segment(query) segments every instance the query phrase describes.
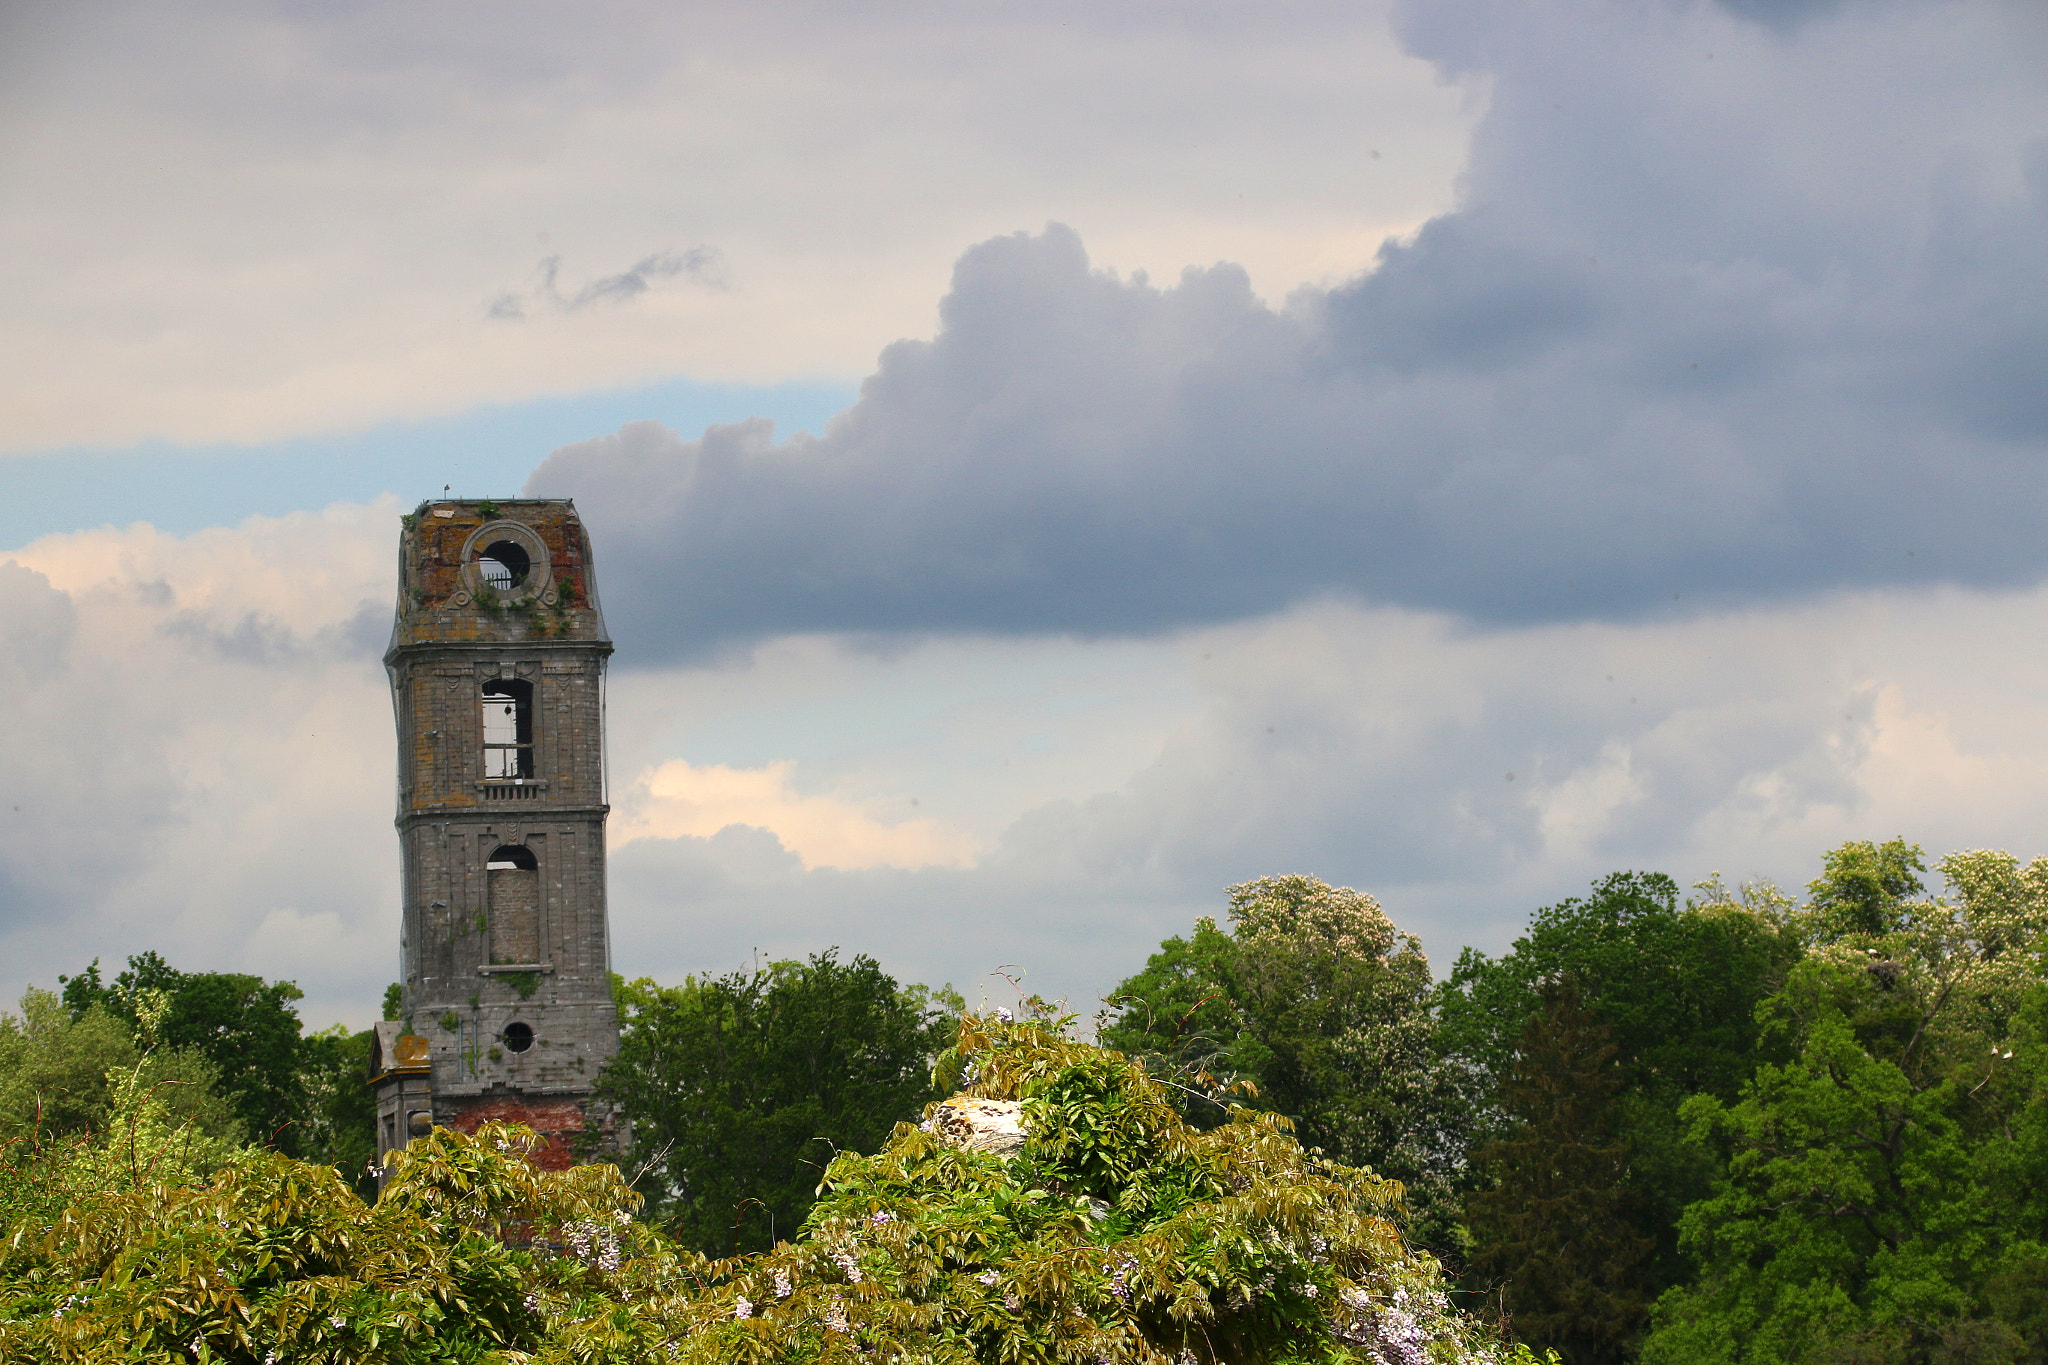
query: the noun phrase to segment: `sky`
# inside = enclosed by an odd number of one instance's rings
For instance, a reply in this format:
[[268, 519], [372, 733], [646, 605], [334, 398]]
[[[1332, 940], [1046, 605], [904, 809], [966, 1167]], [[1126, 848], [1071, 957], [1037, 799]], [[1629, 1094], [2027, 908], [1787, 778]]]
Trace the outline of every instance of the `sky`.
[[429, 495], [574, 497], [590, 530], [613, 639], [609, 721], [613, 967], [666, 981], [838, 948], [913, 980], [1007, 1001], [1014, 980], [1090, 1015], [1103, 993], [1253, 877], [1302, 872], [1371, 892], [1445, 971], [1463, 948], [1501, 952], [1531, 913], [1623, 868], [1798, 888], [1849, 838], [2048, 855], [2048, 12], [2029, 0], [1521, 0], [686, 5], [208, 1], [182, 6], [22, 2], [0, 15], [0, 794], [0, 994], [151, 949], [181, 966], [297, 980], [308, 1025], [367, 1023], [398, 968], [392, 713], [380, 658], [394, 606], [398, 516]]

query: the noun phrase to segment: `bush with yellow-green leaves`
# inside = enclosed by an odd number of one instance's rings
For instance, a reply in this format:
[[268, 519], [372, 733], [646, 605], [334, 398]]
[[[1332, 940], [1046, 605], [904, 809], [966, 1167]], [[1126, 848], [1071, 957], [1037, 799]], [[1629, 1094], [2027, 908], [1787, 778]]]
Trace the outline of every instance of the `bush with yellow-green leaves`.
[[976, 1098], [1020, 1102], [1028, 1141], [1007, 1158], [953, 1144], [933, 1121], [900, 1125], [878, 1154], [837, 1156], [804, 1228], [765, 1254], [716, 1260], [680, 1250], [633, 1216], [637, 1201], [613, 1166], [544, 1173], [527, 1163], [531, 1134], [490, 1126], [472, 1137], [443, 1130], [413, 1142], [375, 1207], [364, 1207], [334, 1171], [267, 1154], [240, 1154], [207, 1180], [115, 1182], [52, 1222], [11, 1226], [0, 1262], [0, 1359], [58, 1362], [575, 1362], [1156, 1362], [1370, 1362], [1374, 1365], [1534, 1365], [1449, 1304], [1437, 1264], [1407, 1248], [1392, 1218], [1400, 1187], [1305, 1152], [1276, 1117], [1240, 1109], [1209, 1131], [1193, 1130], [1137, 1061], [1066, 1037], [1059, 1020], [1009, 1018], [966, 1016], [940, 1079]]

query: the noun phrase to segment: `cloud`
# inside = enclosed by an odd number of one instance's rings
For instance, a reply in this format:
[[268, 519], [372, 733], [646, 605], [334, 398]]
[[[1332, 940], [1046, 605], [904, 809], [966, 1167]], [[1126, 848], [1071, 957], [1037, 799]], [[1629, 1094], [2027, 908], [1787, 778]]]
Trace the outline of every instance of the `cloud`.
[[2048, 488], [2048, 161], [2047, 98], [2025, 53], [2043, 36], [2039, 14], [2017, 6], [1930, 3], [1844, 8], [1770, 26], [1713, 6], [1475, 3], [1420, 6], [1402, 20], [1410, 46], [1461, 79], [1491, 82], [1459, 208], [1384, 246], [1370, 274], [1269, 307], [1235, 266], [1192, 269], [1166, 287], [1093, 268], [1077, 233], [1061, 226], [984, 242], [959, 259], [935, 337], [888, 347], [857, 402], [818, 439], [777, 443], [765, 423], [713, 428], [691, 440], [647, 424], [558, 451], [530, 479], [532, 493], [576, 496], [608, 548], [613, 619], [671, 656], [794, 630], [1152, 633], [1257, 615], [1328, 593], [1491, 623], [1640, 618], [1879, 584], [2033, 582], [2048, 561], [2036, 514]]
[[378, 659], [389, 625], [397, 505], [388, 500], [171, 537], [143, 524], [45, 538], [0, 561], [0, 704], [10, 719], [0, 755], [0, 972], [9, 1002], [24, 984], [152, 948], [190, 969], [243, 970], [300, 979], [309, 1025], [362, 1016], [394, 972], [398, 872], [389, 822], [393, 761], [388, 743], [390, 707]]
[[690, 837], [709, 838], [730, 827], [754, 828], [770, 833], [807, 868], [841, 868], [959, 866], [972, 864], [978, 849], [973, 839], [929, 819], [881, 821], [862, 800], [834, 794], [808, 794], [791, 789], [792, 762], [774, 762], [755, 770], [718, 764], [694, 766], [684, 760], [670, 760], [640, 775], [621, 809], [610, 840], [616, 848], [640, 839]]
[[665, 250], [643, 258], [627, 270], [590, 281], [566, 296], [559, 289], [560, 255], [546, 257], [536, 269], [537, 286], [527, 295], [505, 290], [495, 296], [487, 311], [490, 317], [502, 320], [525, 320], [529, 305], [544, 306], [556, 312], [572, 313], [598, 302], [622, 304], [649, 292], [654, 281], [682, 276], [699, 287], [720, 290], [730, 287], [723, 256], [716, 248], [699, 246], [685, 251]]
[[[1247, 263], [1269, 295], [1356, 270], [1386, 233], [1406, 230], [1449, 202], [1471, 117], [1471, 96], [1397, 48], [1381, 0], [1296, 0], [1279, 16], [1257, 7], [1109, 6], [1066, 0], [1011, 7], [781, 0], [685, 7], [626, 0], [592, 12], [529, 0], [446, 0], [429, 15], [391, 0], [191, 0], [174, 14], [137, 0], [83, 6], [16, 0], [0, 16], [0, 177], [38, 190], [0, 205], [0, 260], [16, 262], [0, 327], [0, 402], [7, 450], [281, 440], [683, 377], [701, 383], [852, 382], [887, 340], [929, 328], [932, 301], [962, 243], [1059, 216], [1128, 268], [1227, 258]], [[727, 288], [683, 287], [691, 244], [716, 243]], [[1357, 130], [1369, 129], [1386, 158], [1350, 169]], [[563, 262], [558, 305], [532, 270], [551, 253]]]
[[[1004, 963], [1084, 1009], [1160, 942], [1221, 905], [1224, 886], [1271, 872], [1306, 872], [1373, 891], [1444, 967], [1462, 944], [1503, 947], [1529, 913], [1620, 867], [1803, 883], [1839, 841], [1904, 833], [1935, 851], [1991, 845], [2032, 857], [2048, 817], [2047, 592], [1885, 588], [1645, 622], [1555, 622], [1477, 630], [1447, 614], [1322, 599], [1278, 613], [1134, 641], [1061, 637], [781, 638], [694, 664], [614, 669], [608, 691], [615, 799], [610, 884], [617, 968], [667, 979], [828, 948], [876, 954], [898, 976], [1001, 994]], [[310, 1023], [368, 1019], [394, 971], [398, 931], [390, 700], [371, 624], [390, 610], [397, 506], [387, 502], [168, 537], [144, 525], [45, 539], [0, 566], [0, 705], [12, 719], [0, 757], [0, 995], [151, 947], [183, 965], [298, 979]]]
[[[1325, 602], [1154, 643], [1189, 673], [1199, 703], [1160, 720], [1158, 752], [1116, 780], [1014, 805], [1011, 820], [970, 866], [810, 870], [769, 831], [733, 825], [710, 837], [639, 838], [614, 852], [611, 883], [618, 961], [666, 977], [843, 945], [873, 953], [906, 977], [1002, 990], [987, 974], [1004, 962], [1025, 966], [1028, 985], [1071, 997], [1084, 1009], [1168, 936], [1221, 909], [1225, 886], [1265, 874], [1303, 871], [1372, 891], [1445, 969], [1464, 943], [1499, 951], [1531, 913], [1620, 868], [1665, 871], [1687, 885], [1719, 871], [1732, 883], [1763, 876], [1796, 893], [1842, 840], [1906, 835], [1935, 853], [1987, 845], [2035, 856], [2048, 808], [2048, 704], [2033, 681], [2048, 664], [2048, 643], [2023, 624], [2048, 618], [2048, 588], [2017, 594], [1898, 589], [1647, 624], [1561, 623], [1475, 633], [1442, 616]], [[724, 664], [736, 683], [772, 689], [786, 663]], [[888, 669], [908, 686], [934, 665], [919, 646]], [[1098, 645], [1045, 644], [1077, 662]]]

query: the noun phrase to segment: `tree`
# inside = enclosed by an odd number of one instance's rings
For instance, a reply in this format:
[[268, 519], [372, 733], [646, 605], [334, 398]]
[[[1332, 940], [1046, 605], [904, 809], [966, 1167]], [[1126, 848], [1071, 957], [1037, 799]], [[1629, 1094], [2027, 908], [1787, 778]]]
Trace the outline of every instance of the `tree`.
[[299, 1073], [300, 1022], [293, 1003], [304, 996], [292, 981], [269, 982], [249, 974], [179, 972], [153, 951], [128, 958], [128, 967], [110, 984], [103, 984], [97, 959], [79, 975], [61, 978], [64, 1002], [76, 1019], [96, 1005], [134, 1024], [142, 991], [162, 991], [170, 1003], [162, 1024], [162, 1041], [170, 1048], [192, 1048], [212, 1063], [251, 1140], [296, 1153], [301, 1150], [301, 1136], [293, 1130], [305, 1106]]
[[1526, 1024], [1499, 1103], [1515, 1127], [1474, 1151], [1474, 1166], [1486, 1183], [1467, 1198], [1468, 1224], [1475, 1246], [1472, 1273], [1497, 1285], [1518, 1338], [1540, 1348], [1554, 1349], [1567, 1365], [1614, 1365], [1630, 1359], [1652, 1296], [1638, 1269], [1656, 1242], [1636, 1229], [1629, 1215], [1627, 1146], [1615, 1136], [1620, 1078], [1609, 1030], [1580, 1005], [1575, 985], [1564, 981], [1545, 988], [1545, 1008]]
[[[1441, 989], [1440, 1009], [1446, 1049], [1472, 1067], [1490, 1094], [1499, 1095], [1517, 1064], [1518, 1041], [1529, 1022], [1543, 1011], [1550, 983], [1572, 982], [1581, 1004], [1614, 1043], [1619, 1101], [1614, 1133], [1628, 1148], [1627, 1207], [1636, 1230], [1657, 1244], [1642, 1269], [1653, 1292], [1689, 1279], [1693, 1268], [1679, 1246], [1676, 1224], [1685, 1206], [1710, 1194], [1717, 1171], [1712, 1152], [1691, 1140], [1679, 1110], [1694, 1093], [1734, 1099], [1767, 1045], [1754, 1015], [1759, 1003], [1783, 981], [1804, 940], [1790, 925], [1791, 906], [1770, 887], [1749, 888], [1738, 898], [1710, 881], [1700, 899], [1680, 906], [1677, 885], [1659, 873], [1618, 872], [1595, 882], [1590, 895], [1540, 909], [1508, 953], [1492, 959], [1468, 948]], [[1482, 1132], [1498, 1138], [1511, 1117], [1497, 1106], [1480, 1111]]]
[[2003, 852], [1956, 853], [1941, 861], [1949, 897], [1908, 901], [1907, 878], [1882, 870], [1918, 867], [1919, 850], [1895, 843], [1851, 845], [1831, 856], [1798, 925], [1811, 947], [1763, 1013], [1790, 1056], [1761, 1068], [1732, 1104], [1703, 1094], [1686, 1107], [1697, 1136], [1725, 1150], [1726, 1178], [1683, 1215], [1682, 1239], [1703, 1267], [1698, 1283], [1666, 1297], [1644, 1350], [1645, 1362], [1864, 1361], [1888, 1365], [2039, 1360], [2048, 1352], [2048, 1188], [2048, 987], [2041, 984], [2048, 941], [2048, 859], [2023, 866]]
[[1911, 899], [1926, 890], [1919, 874], [1927, 870], [1923, 852], [1899, 836], [1881, 844], [1854, 840], [1824, 855], [1822, 876], [1809, 884], [1807, 933], [1816, 941], [1833, 942], [1851, 936], [1882, 936], [1901, 928]]
[[1205, 1132], [1188, 1127], [1140, 1065], [1064, 1036], [1065, 1020], [964, 1018], [944, 1064], [969, 1087], [962, 1100], [1021, 1111], [1029, 1137], [1008, 1156], [958, 1145], [940, 1133], [939, 1105], [895, 1128], [876, 1154], [841, 1153], [825, 1172], [825, 1193], [800, 1231], [765, 1254], [711, 1261], [631, 1216], [637, 1201], [611, 1165], [538, 1172], [525, 1158], [539, 1144], [527, 1131], [488, 1125], [472, 1136], [440, 1129], [408, 1145], [380, 1202], [365, 1208], [334, 1173], [269, 1152], [247, 1151], [214, 1176], [115, 1189], [48, 1229], [13, 1230], [0, 1246], [0, 1357], [58, 1363], [118, 1360], [389, 1362], [399, 1365], [497, 1360], [713, 1363], [1045, 1361], [1049, 1365], [1392, 1365], [1537, 1365], [1452, 1309], [1435, 1262], [1410, 1252], [1385, 1215], [1399, 1197], [1388, 1183], [1305, 1153], [1278, 1117], [1240, 1109]]
[[245, 1134], [233, 1106], [218, 1093], [218, 1069], [196, 1050], [138, 1044], [133, 1024], [97, 1006], [74, 1018], [55, 994], [32, 987], [22, 997], [19, 1016], [0, 1012], [0, 1140], [28, 1144], [66, 1140], [105, 1129], [124, 1077], [135, 1075], [176, 1123], [190, 1122], [213, 1138], [237, 1144]]
[[334, 1166], [366, 1201], [376, 1198], [376, 1176], [372, 1167], [376, 1154], [376, 1100], [367, 1080], [373, 1035], [370, 1029], [352, 1033], [339, 1023], [302, 1039], [298, 1082], [306, 1106], [294, 1133], [296, 1149], [305, 1160]]
[[644, 979], [615, 987], [621, 1013], [621, 1049], [596, 1082], [597, 1093], [619, 1104], [634, 1126], [629, 1168], [645, 1168], [641, 1183], [657, 1213], [671, 1218], [680, 1241], [713, 1253], [768, 1245], [799, 1226], [834, 1151], [870, 1147], [933, 1096], [927, 1067], [951, 1034], [951, 1020], [921, 987], [902, 989], [865, 955], [842, 964], [830, 950], [811, 959], [664, 988]]
[[[1415, 937], [1400, 932], [1370, 896], [1299, 875], [1264, 878], [1230, 888], [1230, 932], [1202, 918], [1190, 939], [1167, 939], [1143, 971], [1120, 984], [1108, 999], [1119, 1014], [1100, 1031], [1106, 1045], [1153, 1058], [1166, 1075], [1248, 1080], [1255, 1093], [1246, 1102], [1290, 1117], [1302, 1142], [1348, 1164], [1365, 1166], [1408, 1187], [1410, 1233], [1441, 1254], [1457, 1246], [1458, 1180], [1469, 1100], [1464, 1069], [1446, 1063], [1438, 1048], [1430, 967]], [[1213, 1096], [1184, 1100], [1183, 1114], [1196, 1124], [1218, 1121], [1229, 1109]]]
[[57, 995], [30, 987], [17, 1016], [0, 1013], [0, 1222], [25, 1226], [45, 1225], [61, 1216], [68, 1205], [149, 1180], [173, 1180], [209, 1172], [240, 1146], [243, 1127], [217, 1088], [217, 1072], [197, 1051], [161, 1047], [158, 1026], [169, 1005], [160, 992], [145, 991], [136, 1000], [141, 1016], [135, 1030], [95, 1005], [74, 1021]]

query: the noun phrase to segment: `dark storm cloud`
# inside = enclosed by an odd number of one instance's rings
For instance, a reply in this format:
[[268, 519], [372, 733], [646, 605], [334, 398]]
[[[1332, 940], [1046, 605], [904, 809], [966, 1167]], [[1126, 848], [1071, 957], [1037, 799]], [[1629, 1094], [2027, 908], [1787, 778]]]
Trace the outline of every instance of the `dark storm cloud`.
[[1405, 20], [1404, 40], [1449, 72], [1491, 79], [1461, 208], [1382, 250], [1371, 274], [1269, 310], [1234, 266], [1190, 272], [1169, 289], [1092, 270], [1077, 235], [1061, 227], [984, 243], [961, 258], [933, 341], [897, 343], [826, 436], [776, 445], [764, 423], [712, 429], [689, 442], [649, 423], [557, 452], [534, 473], [530, 493], [576, 496], [599, 533], [614, 629], [666, 654], [791, 630], [1145, 632], [1240, 617], [1324, 593], [1452, 613], [1484, 623], [1632, 617], [1886, 583], [2016, 584], [2040, 576], [2048, 551], [2039, 527], [2048, 467], [2048, 106], [2024, 61], [2039, 28], [2019, 9], [1947, 3], [1761, 14], [1685, 6], [1476, 3], [1419, 8]]

